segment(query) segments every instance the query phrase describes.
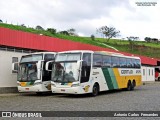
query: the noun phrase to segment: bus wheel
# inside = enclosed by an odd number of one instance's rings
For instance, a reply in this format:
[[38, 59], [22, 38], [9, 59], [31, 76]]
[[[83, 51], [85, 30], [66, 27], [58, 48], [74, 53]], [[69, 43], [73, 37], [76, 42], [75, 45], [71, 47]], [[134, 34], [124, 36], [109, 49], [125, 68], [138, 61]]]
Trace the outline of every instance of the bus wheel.
[[94, 84], [92, 91], [92, 96], [97, 96], [99, 92], [99, 85], [98, 84]]
[[160, 81], [160, 77], [158, 77], [158, 81]]
[[134, 90], [134, 88], [136, 85], [135, 79], [134, 81], [133, 79], [132, 86], [131, 90]]
[[40, 92], [36, 92], [37, 95], [42, 95], [44, 93]]
[[132, 90], [132, 86], [131, 81], [128, 81], [127, 90], [127, 91], [131, 91]]

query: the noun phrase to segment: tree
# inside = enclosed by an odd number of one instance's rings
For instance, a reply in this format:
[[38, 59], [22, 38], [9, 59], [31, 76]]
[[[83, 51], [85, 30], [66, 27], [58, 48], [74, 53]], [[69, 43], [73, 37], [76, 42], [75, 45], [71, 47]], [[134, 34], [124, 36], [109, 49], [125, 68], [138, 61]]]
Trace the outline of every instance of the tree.
[[151, 42], [151, 38], [150, 37], [146, 37], [143, 39], [147, 42]]
[[24, 24], [19, 25], [26, 28], [25, 24]]
[[91, 38], [91, 40], [95, 40], [95, 37], [92, 33]]
[[36, 27], [37, 30], [44, 30], [43, 27], [42, 27], [38, 25]]
[[139, 40], [139, 37], [137, 37], [131, 36], [126, 38], [129, 40], [130, 42], [130, 40], [133, 41]]
[[3, 22], [0, 18], [0, 23], [4, 23]]
[[152, 38], [151, 41], [154, 42], [158, 44], [158, 42], [159, 42], [157, 38]]
[[75, 31], [76, 31], [74, 28], [72, 28], [66, 31], [70, 34], [69, 35], [77, 36], [76, 35]]
[[68, 32], [69, 31], [62, 31], [58, 32], [59, 34], [70, 35]]
[[117, 31], [116, 28], [113, 27], [103, 26], [98, 29], [97, 30], [99, 33], [104, 34], [107, 39], [107, 43], [109, 40], [110, 38], [111, 40], [111, 38], [119, 36], [120, 31]]
[[53, 34], [57, 33], [56, 32], [56, 29], [52, 28], [47, 28], [47, 32], [48, 31]]
[[139, 37], [129, 36], [131, 37], [127, 37], [127, 39], [128, 39], [131, 50], [132, 51], [133, 51], [135, 44], [135, 40], [139, 40]]

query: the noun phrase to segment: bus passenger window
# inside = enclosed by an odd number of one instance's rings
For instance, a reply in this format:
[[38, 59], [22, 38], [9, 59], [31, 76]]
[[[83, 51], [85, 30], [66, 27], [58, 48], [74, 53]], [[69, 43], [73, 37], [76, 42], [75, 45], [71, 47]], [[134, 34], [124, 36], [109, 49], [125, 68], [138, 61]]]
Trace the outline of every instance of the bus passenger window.
[[106, 67], [111, 67], [111, 56], [103, 56], [103, 66]]
[[132, 67], [132, 62], [130, 58], [127, 58], [126, 63], [127, 61], [127, 67], [130, 68]]
[[119, 67], [119, 58], [117, 57], [111, 57], [112, 62], [111, 60], [112, 66], [113, 67]]
[[125, 68], [126, 66], [126, 58], [119, 58], [119, 61], [120, 67]]
[[93, 58], [93, 67], [101, 67], [102, 65], [102, 55], [95, 55], [94, 53]]
[[136, 68], [136, 59], [132, 59], [132, 64], [133, 68]]
[[136, 68], [140, 68], [141, 64], [139, 59], [136, 59]]

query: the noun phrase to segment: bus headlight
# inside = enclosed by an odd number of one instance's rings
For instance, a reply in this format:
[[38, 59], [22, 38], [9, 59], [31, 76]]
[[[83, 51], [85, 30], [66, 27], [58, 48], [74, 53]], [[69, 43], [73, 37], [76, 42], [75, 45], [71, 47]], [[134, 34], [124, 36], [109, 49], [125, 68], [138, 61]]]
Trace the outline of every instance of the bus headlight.
[[78, 83], [76, 84], [72, 84], [71, 88], [72, 87], [76, 87], [81, 85]]
[[43, 83], [41, 82], [38, 82], [34, 83], [34, 85], [38, 85]]
[[17, 83], [17, 86], [21, 86], [21, 84], [19, 83]]

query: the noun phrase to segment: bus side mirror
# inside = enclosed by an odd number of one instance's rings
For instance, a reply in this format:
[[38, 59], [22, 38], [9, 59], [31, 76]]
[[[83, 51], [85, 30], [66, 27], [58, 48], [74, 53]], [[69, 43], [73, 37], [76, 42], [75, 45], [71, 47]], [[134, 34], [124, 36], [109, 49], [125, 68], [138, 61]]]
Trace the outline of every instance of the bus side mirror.
[[82, 64], [83, 60], [78, 60], [77, 62], [77, 66], [78, 70], [81, 70], [80, 66], [81, 68], [81, 62]]
[[12, 69], [13, 73], [18, 73], [18, 71], [19, 63], [17, 62], [13, 63], [12, 64]]
[[48, 61], [47, 63], [46, 61], [45, 70], [48, 71], [52, 71], [52, 69], [49, 69], [51, 65], [54, 61]]

